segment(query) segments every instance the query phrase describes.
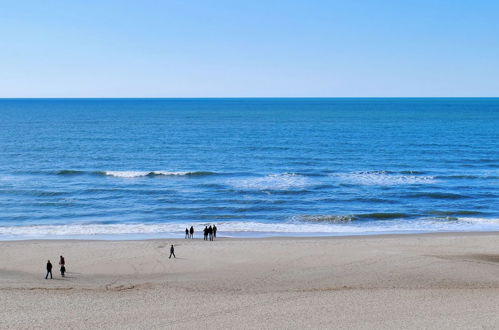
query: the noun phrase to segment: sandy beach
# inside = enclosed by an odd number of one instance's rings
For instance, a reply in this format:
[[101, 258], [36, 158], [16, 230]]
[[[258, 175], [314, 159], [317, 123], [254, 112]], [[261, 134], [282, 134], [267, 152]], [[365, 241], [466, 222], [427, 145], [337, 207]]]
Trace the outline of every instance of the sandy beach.
[[[302, 328], [371, 329], [375, 328], [412, 329], [430, 328], [435, 329], [499, 329], [499, 233], [494, 233], [441, 234], [313, 238], [224, 239], [208, 242], [201, 239], [186, 240], [102, 241], [12, 241], [0, 242], [0, 329], [57, 328], [150, 329], [237, 328], [245, 329]], [[61, 278], [57, 263], [60, 254], [66, 257], [67, 277]], [[54, 280], [45, 280], [45, 264], [49, 258], [54, 265]], [[168, 259], [170, 244], [175, 244], [177, 259]]]

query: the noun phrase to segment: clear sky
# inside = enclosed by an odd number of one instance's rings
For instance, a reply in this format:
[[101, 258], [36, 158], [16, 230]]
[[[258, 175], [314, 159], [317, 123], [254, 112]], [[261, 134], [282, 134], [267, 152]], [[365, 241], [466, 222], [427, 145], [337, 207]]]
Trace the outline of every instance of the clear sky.
[[263, 97], [280, 96], [284, 97], [321, 96], [329, 97], [370, 96], [499, 96], [499, 0], [434, 0], [312, 1], [274, 0], [228, 1], [206, 0], [195, 1], [79, 0], [54, 1], [48, 0], [0, 0], [0, 97]]

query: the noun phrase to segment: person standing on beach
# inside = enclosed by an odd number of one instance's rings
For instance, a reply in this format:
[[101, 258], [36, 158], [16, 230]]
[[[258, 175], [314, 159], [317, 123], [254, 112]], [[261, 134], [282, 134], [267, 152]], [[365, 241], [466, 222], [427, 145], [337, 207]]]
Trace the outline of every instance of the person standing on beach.
[[211, 225], [208, 227], [208, 232], [210, 242], [211, 241], [213, 241], [213, 229]]
[[217, 228], [215, 224], [213, 227], [213, 237], [216, 238]]
[[64, 274], [66, 270], [65, 265], [65, 260], [63, 256], [61, 255], [60, 257], [60, 261], [59, 261], [61, 276], [64, 277]]
[[193, 226], [191, 226], [190, 229], [190, 238], [192, 239], [193, 238], [194, 230]]
[[45, 279], [47, 279], [49, 274], [50, 274], [50, 278], [52, 279], [53, 278], [52, 275], [52, 265], [49, 259], [47, 262], [46, 268], [47, 272]]
[[207, 240], [208, 234], [208, 228], [206, 225], [203, 231], [204, 233], [204, 240]]
[[189, 231], [187, 227], [185, 230], [185, 239], [188, 239], [189, 237]]
[[170, 259], [171, 259], [172, 254], [175, 259], [176, 257], [174, 251], [174, 245], [171, 245], [170, 252], [169, 260]]
[[64, 265], [65, 264], [61, 265], [60, 270], [62, 278], [63, 277], [65, 277], [65, 275], [64, 275], [66, 270]]

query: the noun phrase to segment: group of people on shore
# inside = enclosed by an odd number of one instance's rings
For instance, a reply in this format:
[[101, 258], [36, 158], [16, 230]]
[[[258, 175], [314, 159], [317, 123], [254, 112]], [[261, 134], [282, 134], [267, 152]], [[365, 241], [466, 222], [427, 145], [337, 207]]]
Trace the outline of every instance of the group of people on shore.
[[[60, 272], [62, 277], [65, 277], [66, 268], [65, 267], [65, 260], [63, 256], [60, 256], [60, 260], [59, 262], [60, 268]], [[52, 270], [53, 266], [49, 259], [46, 265], [46, 269], [47, 271], [45, 279], [48, 279], [49, 274], [51, 279], [53, 278], [52, 274]]]
[[186, 228], [185, 231], [185, 239], [192, 239], [194, 234], [194, 229], [192, 225], [189, 230], [189, 228]]
[[[203, 230], [204, 238], [204, 240], [208, 240], [213, 241], [215, 237], [216, 239], [217, 229], [216, 225], [211, 226], [210, 224], [210, 226], [206, 226]], [[186, 228], [185, 231], [185, 239], [192, 239], [194, 234], [194, 229], [192, 225], [190, 228]]]
[[206, 225], [203, 231], [204, 235], [204, 240], [208, 240], [213, 241], [215, 237], [216, 239], [217, 228], [214, 224], [212, 228], [211, 224], [209, 227], [207, 226]]

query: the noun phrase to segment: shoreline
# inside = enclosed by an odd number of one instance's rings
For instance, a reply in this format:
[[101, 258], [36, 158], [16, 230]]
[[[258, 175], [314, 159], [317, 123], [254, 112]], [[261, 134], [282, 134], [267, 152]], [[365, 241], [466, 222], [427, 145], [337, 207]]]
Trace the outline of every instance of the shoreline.
[[[236, 241], [241, 240], [284, 240], [291, 239], [295, 240], [314, 239], [353, 239], [357, 238], [361, 239], [365, 238], [392, 237], [396, 238], [416, 236], [424, 237], [453, 236], [486, 236], [495, 234], [499, 234], [499, 230], [495, 231], [489, 231], [454, 231], [403, 233], [386, 233], [364, 234], [334, 235], [287, 236], [285, 235], [267, 236], [261, 237], [247, 237], [243, 236], [239, 237], [227, 236], [222, 235], [216, 238], [215, 241], [221, 240], [226, 241], [232, 240]], [[0, 239], [0, 243], [15, 242], [59, 242], [63, 241], [82, 242], [129, 242], [152, 241], [162, 241], [166, 240], [175, 241], [188, 241], [192, 240], [196, 241], [203, 240], [202, 237], [196, 237], [193, 239], [189, 239], [174, 237], [157, 237], [138, 239], [133, 238], [127, 239], [110, 239], [104, 238], [100, 239], [68, 238], [64, 237], [62, 238], [30, 238], [26, 239], [22, 238], [16, 239], [8, 239], [6, 240]]]

